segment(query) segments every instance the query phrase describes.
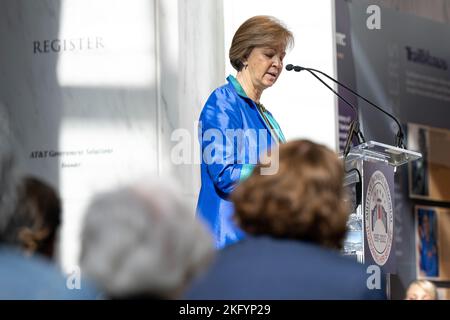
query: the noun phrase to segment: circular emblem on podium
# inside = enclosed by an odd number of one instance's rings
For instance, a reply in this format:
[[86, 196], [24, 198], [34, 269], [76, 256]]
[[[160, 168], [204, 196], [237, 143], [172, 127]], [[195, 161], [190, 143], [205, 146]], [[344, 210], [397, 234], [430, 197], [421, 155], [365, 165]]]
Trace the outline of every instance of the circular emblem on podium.
[[390, 190], [388, 183], [384, 175], [381, 171], [377, 170], [373, 174], [370, 179], [367, 189], [365, 205], [365, 228], [368, 246], [374, 260], [379, 266], [383, 266], [388, 260], [392, 246], [393, 234], [393, 208]]

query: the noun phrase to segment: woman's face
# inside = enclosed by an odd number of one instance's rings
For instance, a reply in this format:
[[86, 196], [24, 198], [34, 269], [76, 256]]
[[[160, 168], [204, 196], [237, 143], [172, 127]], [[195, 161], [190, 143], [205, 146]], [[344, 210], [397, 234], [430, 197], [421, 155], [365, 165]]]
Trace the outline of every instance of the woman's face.
[[271, 86], [275, 83], [282, 71], [283, 67], [283, 60], [285, 56], [285, 51], [283, 47], [274, 48], [268, 47], [256, 47], [251, 52], [247, 60], [249, 74], [254, 87], [263, 90]]

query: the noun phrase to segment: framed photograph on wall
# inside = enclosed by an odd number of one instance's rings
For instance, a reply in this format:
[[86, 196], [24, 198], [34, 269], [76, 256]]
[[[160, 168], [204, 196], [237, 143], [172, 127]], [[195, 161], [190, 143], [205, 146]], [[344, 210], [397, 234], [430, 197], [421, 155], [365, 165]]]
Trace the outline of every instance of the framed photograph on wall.
[[416, 212], [416, 234], [418, 273], [418, 277], [423, 278], [439, 278], [439, 261], [437, 219], [437, 213], [435, 209], [431, 207], [417, 207]]
[[415, 206], [415, 213], [416, 237], [416, 262], [417, 278], [422, 279], [427, 279], [441, 281], [450, 281], [450, 254], [448, 249], [450, 246], [450, 209], [430, 206]]
[[428, 166], [428, 130], [422, 127], [413, 125], [408, 125], [408, 149], [410, 149], [422, 153], [422, 158], [419, 159], [410, 163], [409, 168], [409, 192], [411, 197], [429, 197]]
[[409, 123], [407, 133], [408, 138], [407, 145], [408, 149], [422, 153], [422, 158], [409, 163], [409, 194], [411, 198], [445, 202], [450, 202], [450, 130], [430, 127], [422, 125]]

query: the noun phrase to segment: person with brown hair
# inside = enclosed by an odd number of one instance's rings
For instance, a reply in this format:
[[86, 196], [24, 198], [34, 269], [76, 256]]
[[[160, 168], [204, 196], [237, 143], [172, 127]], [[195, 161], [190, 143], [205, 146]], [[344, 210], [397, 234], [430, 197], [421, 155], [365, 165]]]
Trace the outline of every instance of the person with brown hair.
[[244, 22], [235, 33], [229, 52], [230, 63], [237, 72], [236, 77], [229, 75], [227, 84], [216, 89], [210, 96], [204, 106], [199, 119], [199, 137], [202, 155], [201, 172], [201, 186], [197, 207], [198, 215], [206, 221], [214, 235], [216, 248], [220, 248], [240, 240], [244, 235], [242, 231], [234, 225], [232, 220], [233, 206], [228, 197], [239, 182], [248, 177], [264, 152], [269, 152], [272, 146], [286, 142], [282, 131], [272, 115], [261, 103], [261, 97], [264, 90], [275, 84], [283, 69], [283, 61], [287, 49], [293, 45], [293, 34], [277, 19], [270, 16], [255, 16]]
[[367, 277], [364, 267], [347, 257], [342, 256], [337, 249], [341, 248], [346, 231], [348, 211], [344, 201], [344, 191], [343, 184], [344, 172], [342, 162], [334, 152], [324, 146], [305, 140], [300, 140], [281, 145], [279, 149], [279, 171], [274, 175], [263, 175], [257, 170], [236, 188], [231, 197], [235, 206], [237, 224], [248, 234], [245, 239], [220, 251], [215, 263], [204, 277], [195, 283], [187, 295], [187, 299], [359, 299], [384, 298], [384, 294], [379, 290], [369, 291], [366, 285]]
[[31, 254], [38, 253], [50, 259], [53, 259], [55, 243], [57, 234], [61, 221], [61, 201], [55, 189], [45, 182], [35, 177], [30, 176], [26, 176], [22, 179], [18, 189], [18, 202], [14, 214], [10, 220], [3, 236], [5, 242], [14, 245], [21, 247], [26, 253]]

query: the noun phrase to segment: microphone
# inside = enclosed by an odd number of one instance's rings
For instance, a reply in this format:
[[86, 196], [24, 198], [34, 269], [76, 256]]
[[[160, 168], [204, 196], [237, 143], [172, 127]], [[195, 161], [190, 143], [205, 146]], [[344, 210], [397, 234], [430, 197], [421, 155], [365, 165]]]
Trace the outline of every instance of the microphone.
[[287, 71], [289, 71], [293, 70], [297, 72], [299, 72], [303, 70], [307, 70], [306, 69], [300, 66], [295, 66], [291, 64], [287, 64], [289, 65], [285, 65], [287, 66], [285, 67]]
[[326, 83], [311, 70], [315, 69], [305, 68], [300, 66], [296, 66], [289, 64], [285, 67], [287, 71], [293, 70], [297, 72], [304, 70], [308, 71], [310, 73], [337, 96], [349, 106], [350, 106], [355, 113], [356, 119], [351, 122], [349, 131], [344, 148], [343, 154], [345, 158], [350, 150], [352, 140], [354, 136], [356, 136], [359, 144], [366, 142], [364, 136], [360, 129], [359, 120], [359, 115], [357, 110], [355, 106], [353, 105], [337, 92]]
[[[311, 68], [307, 68], [299, 66], [295, 66], [291, 64], [286, 66], [286, 70], [290, 71], [293, 70], [299, 72], [303, 70], [307, 70], [317, 78], [321, 80], [321, 82], [325, 84], [314, 72], [316, 72], [324, 76], [330, 80], [336, 83], [340, 86], [344, 88], [356, 96], [360, 98], [380, 111], [385, 114], [389, 117], [394, 120], [398, 128], [396, 139], [396, 146], [405, 150], [405, 146], [403, 141], [404, 135], [401, 124], [397, 118], [392, 114], [386, 111], [377, 105], [366, 98], [362, 96], [344, 84], [335, 79], [323, 72], [319, 70]], [[356, 111], [355, 107], [351, 108]], [[330, 87], [327, 85], [328, 89]], [[358, 118], [358, 113], [357, 116]]]

